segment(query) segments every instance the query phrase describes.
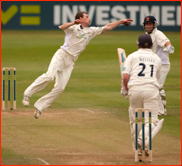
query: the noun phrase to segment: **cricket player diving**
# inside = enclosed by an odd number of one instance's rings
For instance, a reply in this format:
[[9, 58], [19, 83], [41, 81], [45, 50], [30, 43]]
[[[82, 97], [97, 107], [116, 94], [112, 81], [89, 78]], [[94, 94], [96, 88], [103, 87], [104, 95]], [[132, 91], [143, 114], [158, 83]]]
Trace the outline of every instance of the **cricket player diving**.
[[[129, 109], [129, 117], [130, 123], [131, 133], [133, 144], [133, 151], [135, 148], [135, 108], [143, 108], [150, 109], [152, 114], [152, 138], [159, 132], [162, 126], [164, 119], [159, 120], [158, 117], [159, 104], [158, 100], [159, 96], [159, 84], [158, 82], [161, 76], [161, 60], [151, 49], [153, 44], [150, 35], [146, 34], [141, 34], [138, 39], [138, 47], [139, 49], [135, 52], [131, 53], [126, 59], [122, 73], [123, 73], [123, 84], [127, 93], [124, 95], [128, 95], [130, 104]], [[142, 116], [141, 111], [138, 115], [138, 141], [137, 139], [138, 145], [138, 155], [141, 156], [142, 142]], [[145, 155], [148, 156], [149, 154], [147, 147], [149, 143], [149, 115], [147, 111], [145, 113]]]
[[174, 48], [171, 44], [170, 40], [160, 31], [157, 28], [157, 22], [155, 17], [151, 16], [146, 16], [143, 23], [143, 27], [146, 32], [146, 34], [148, 34], [151, 36], [153, 43], [152, 51], [157, 54], [160, 58], [162, 63], [161, 74], [161, 76], [159, 80], [159, 90], [160, 94], [159, 101], [159, 105], [160, 107], [158, 115], [161, 116], [165, 116], [167, 115], [166, 106], [166, 97], [165, 92], [163, 88], [167, 75], [170, 69], [170, 67], [169, 54], [173, 54], [174, 52]]
[[86, 12], [78, 12], [75, 17], [75, 21], [66, 23], [58, 27], [65, 32], [65, 41], [63, 45], [57, 50], [52, 59], [48, 68], [48, 71], [37, 78], [24, 92], [23, 98], [22, 102], [24, 106], [29, 106], [29, 101], [33, 94], [45, 88], [47, 84], [56, 79], [54, 87], [51, 92], [36, 101], [34, 105], [36, 109], [34, 113], [34, 118], [38, 118], [64, 90], [70, 78], [75, 62], [79, 56], [85, 49], [89, 43], [91, 39], [105, 31], [109, 31], [112, 30], [121, 24], [129, 25], [133, 20], [131, 19], [125, 19], [110, 23], [102, 27], [89, 27], [91, 20]]

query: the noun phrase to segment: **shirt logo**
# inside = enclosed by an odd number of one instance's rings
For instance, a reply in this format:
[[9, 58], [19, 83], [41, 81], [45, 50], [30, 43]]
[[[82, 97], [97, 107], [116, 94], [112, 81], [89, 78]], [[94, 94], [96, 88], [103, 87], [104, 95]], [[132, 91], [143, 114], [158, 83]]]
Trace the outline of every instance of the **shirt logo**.
[[79, 33], [76, 37], [78, 38], [82, 38], [87, 39], [87, 38], [86, 34]]

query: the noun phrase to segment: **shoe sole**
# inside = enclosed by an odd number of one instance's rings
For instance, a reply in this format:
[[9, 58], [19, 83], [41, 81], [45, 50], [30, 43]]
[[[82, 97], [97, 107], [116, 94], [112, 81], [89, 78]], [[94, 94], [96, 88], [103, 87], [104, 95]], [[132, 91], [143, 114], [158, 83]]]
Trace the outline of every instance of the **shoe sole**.
[[[149, 156], [149, 154], [148, 150], [145, 149], [145, 156]], [[138, 142], [138, 148], [141, 149], [142, 149], [142, 147]], [[139, 154], [138, 156], [140, 156]], [[145, 148], [146, 148], [146, 147], [145, 146]], [[142, 157], [142, 154], [141, 155]]]
[[40, 113], [38, 113], [37, 109], [34, 113], [34, 116], [37, 120], [41, 114], [41, 112], [39, 110]]
[[39, 117], [38, 115], [37, 117], [37, 111], [34, 112], [34, 116], [37, 120]]

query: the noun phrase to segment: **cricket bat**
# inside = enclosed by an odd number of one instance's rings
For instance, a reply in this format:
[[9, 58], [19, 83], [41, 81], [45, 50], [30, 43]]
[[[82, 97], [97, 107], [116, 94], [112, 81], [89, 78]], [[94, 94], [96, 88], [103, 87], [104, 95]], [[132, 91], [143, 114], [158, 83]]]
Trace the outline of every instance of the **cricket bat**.
[[122, 79], [122, 72], [124, 68], [124, 64], [126, 59], [126, 55], [125, 50], [121, 48], [117, 48], [117, 50], [119, 61], [120, 69], [121, 77]]

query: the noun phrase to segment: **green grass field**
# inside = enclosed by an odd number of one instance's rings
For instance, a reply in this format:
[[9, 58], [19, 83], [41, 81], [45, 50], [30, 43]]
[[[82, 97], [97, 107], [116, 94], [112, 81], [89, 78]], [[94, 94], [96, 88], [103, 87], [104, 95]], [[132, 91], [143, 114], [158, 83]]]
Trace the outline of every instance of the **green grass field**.
[[[94, 38], [87, 47], [85, 51], [81, 54], [76, 62], [73, 72], [64, 92], [56, 99], [48, 110], [41, 115], [40, 119], [36, 120], [33, 116], [34, 109], [33, 105], [37, 99], [50, 92], [54, 85], [54, 81], [48, 85], [45, 89], [33, 95], [30, 101], [30, 107], [26, 108], [21, 103], [24, 90], [39, 76], [46, 72], [52, 57], [56, 51], [64, 43], [64, 33], [61, 31], [2, 31], [1, 36], [1, 63], [2, 67], [16, 67], [17, 71], [17, 110], [6, 110], [1, 112], [1, 165], [43, 165], [47, 164], [54, 165], [126, 165], [135, 164], [142, 165], [142, 163], [134, 163], [134, 155], [132, 149], [132, 145], [128, 114], [129, 101], [120, 95], [120, 85], [121, 81], [119, 65], [116, 48], [120, 47], [126, 50], [127, 55], [137, 50], [136, 42], [139, 36], [143, 31], [139, 32], [121, 31], [104, 32], [103, 34]], [[172, 44], [175, 48], [175, 53], [170, 56], [171, 68], [164, 86], [167, 97], [167, 113], [161, 132], [153, 139], [153, 165], [181, 165], [181, 32], [165, 32], [166, 36], [171, 40]]]

